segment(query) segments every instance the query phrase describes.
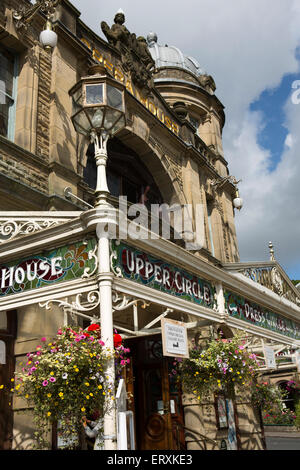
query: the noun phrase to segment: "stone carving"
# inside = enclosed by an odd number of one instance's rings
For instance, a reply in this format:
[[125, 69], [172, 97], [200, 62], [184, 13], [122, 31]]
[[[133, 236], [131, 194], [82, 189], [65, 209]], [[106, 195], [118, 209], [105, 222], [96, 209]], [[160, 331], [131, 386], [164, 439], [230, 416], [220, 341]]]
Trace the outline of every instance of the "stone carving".
[[146, 39], [140, 35], [137, 39], [135, 34], [129, 31], [124, 24], [125, 22], [125, 15], [120, 9], [115, 16], [114, 23], [110, 28], [106, 22], [101, 22], [101, 28], [109, 43], [117, 49], [120, 53], [124, 70], [130, 72], [133, 83], [140, 87], [145, 89], [149, 92], [153, 85], [152, 78], [152, 73], [155, 68], [155, 63], [149, 51]]

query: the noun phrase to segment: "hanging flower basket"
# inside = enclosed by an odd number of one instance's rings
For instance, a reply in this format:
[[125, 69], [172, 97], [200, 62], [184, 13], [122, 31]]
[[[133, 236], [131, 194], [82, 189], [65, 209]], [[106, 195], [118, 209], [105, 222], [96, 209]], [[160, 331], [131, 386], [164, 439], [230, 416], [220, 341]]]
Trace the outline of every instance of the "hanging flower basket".
[[232, 339], [220, 339], [213, 340], [205, 346], [196, 346], [190, 349], [190, 358], [177, 361], [177, 369], [182, 381], [184, 390], [195, 395], [200, 400], [203, 395], [209, 393], [214, 393], [222, 388], [229, 396], [233, 393], [235, 385], [246, 386], [252, 382], [256, 374], [258, 366], [258, 362], [255, 355], [248, 353], [239, 335], [235, 335]]
[[[117, 375], [129, 360], [125, 358], [125, 353], [130, 351], [121, 345], [122, 336], [114, 334], [115, 349], [108, 350], [99, 337], [100, 325], [92, 325], [87, 329], [68, 327], [58, 330], [57, 337], [48, 343], [45, 338], [41, 338], [41, 344], [37, 347], [35, 352], [27, 354], [27, 362], [21, 373], [17, 375], [15, 390], [18, 396], [23, 397], [32, 409], [38, 428], [38, 433], [40, 437], [49, 425], [59, 422], [60, 431], [65, 437], [72, 435], [74, 440], [74, 435], [78, 435], [82, 429], [82, 421], [85, 416], [90, 415], [97, 411], [98, 416], [103, 416], [108, 410], [106, 397], [111, 397], [110, 404], [113, 405], [115, 391], [104, 373], [107, 363], [113, 359], [115, 361]], [[78, 445], [75, 441], [74, 446]]]

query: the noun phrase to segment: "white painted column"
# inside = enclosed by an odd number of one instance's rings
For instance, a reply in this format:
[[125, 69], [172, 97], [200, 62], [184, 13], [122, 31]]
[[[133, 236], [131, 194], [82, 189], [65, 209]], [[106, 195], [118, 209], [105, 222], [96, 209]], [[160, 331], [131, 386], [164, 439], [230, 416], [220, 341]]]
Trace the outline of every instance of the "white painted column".
[[220, 319], [225, 322], [228, 317], [228, 315], [225, 311], [225, 300], [224, 295], [223, 286], [221, 282], [217, 282], [216, 284], [217, 304], [217, 309], [220, 315]]
[[[104, 342], [109, 354], [114, 350], [113, 331], [112, 287], [113, 274], [110, 271], [110, 247], [108, 237], [103, 234], [99, 238], [98, 249], [99, 271], [100, 312], [101, 324], [101, 339]], [[104, 450], [117, 450], [116, 419], [116, 409], [114, 405], [115, 401], [111, 399], [115, 392], [115, 371], [114, 356], [108, 363], [107, 367], [104, 371], [104, 376], [109, 378], [108, 380], [111, 385], [110, 388], [112, 392], [111, 396], [106, 395], [105, 405], [109, 408], [109, 411], [104, 414]]]

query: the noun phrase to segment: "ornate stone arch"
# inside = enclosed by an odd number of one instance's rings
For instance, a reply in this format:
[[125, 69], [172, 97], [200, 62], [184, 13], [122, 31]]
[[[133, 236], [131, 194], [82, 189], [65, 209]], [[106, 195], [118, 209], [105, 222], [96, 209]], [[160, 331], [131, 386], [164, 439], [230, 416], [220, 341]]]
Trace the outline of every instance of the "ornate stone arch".
[[150, 138], [147, 143], [142, 137], [127, 129], [118, 134], [118, 139], [138, 154], [141, 160], [153, 177], [161, 193], [165, 203], [170, 205], [174, 204], [178, 204], [182, 205], [187, 203], [183, 190], [183, 185], [181, 171], [181, 165], [177, 163], [171, 154], [167, 154], [155, 140]]

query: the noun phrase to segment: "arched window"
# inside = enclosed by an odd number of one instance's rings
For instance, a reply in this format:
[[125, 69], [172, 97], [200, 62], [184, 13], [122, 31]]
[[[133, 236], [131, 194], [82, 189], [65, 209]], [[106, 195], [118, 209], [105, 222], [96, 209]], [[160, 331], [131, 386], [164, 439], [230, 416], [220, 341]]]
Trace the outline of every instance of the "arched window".
[[[148, 208], [152, 204], [162, 204], [163, 200], [159, 190], [155, 183], [153, 178], [136, 153], [121, 142], [116, 138], [108, 140], [107, 180], [108, 187], [112, 196], [116, 197], [123, 196], [127, 196], [128, 202], [135, 203], [144, 203]], [[96, 189], [96, 165], [94, 155], [94, 145], [90, 144], [87, 151], [87, 163], [83, 173], [84, 180], [92, 189]]]

